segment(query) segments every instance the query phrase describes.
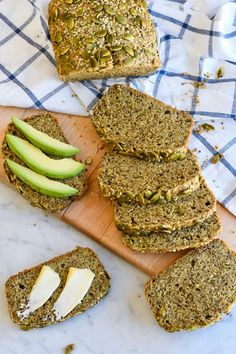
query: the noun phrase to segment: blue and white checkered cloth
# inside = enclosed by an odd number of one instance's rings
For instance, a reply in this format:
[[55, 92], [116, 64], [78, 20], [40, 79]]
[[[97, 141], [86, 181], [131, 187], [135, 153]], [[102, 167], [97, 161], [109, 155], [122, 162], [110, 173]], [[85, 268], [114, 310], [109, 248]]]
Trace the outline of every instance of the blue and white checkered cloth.
[[[196, 122], [196, 127], [203, 123], [208, 123], [214, 126], [216, 130], [199, 134], [194, 132], [189, 146], [195, 150], [201, 163], [206, 180], [220, 202], [233, 213], [236, 214], [236, 29], [236, 1], [218, 0], [159, 0], [149, 3], [149, 10], [158, 33], [159, 47], [162, 64], [162, 69], [147, 77], [98, 80], [67, 84], [60, 81], [57, 75], [52, 48], [49, 38], [47, 24], [47, 10], [48, 0], [0, 0], [0, 104], [44, 109], [66, 113], [87, 115], [97, 100], [108, 87], [115, 83], [124, 83], [153, 96], [176, 107], [190, 112]], [[224, 156], [217, 164], [211, 164], [211, 157], [218, 152]], [[222, 67], [224, 72], [223, 77], [217, 78], [217, 70]]]

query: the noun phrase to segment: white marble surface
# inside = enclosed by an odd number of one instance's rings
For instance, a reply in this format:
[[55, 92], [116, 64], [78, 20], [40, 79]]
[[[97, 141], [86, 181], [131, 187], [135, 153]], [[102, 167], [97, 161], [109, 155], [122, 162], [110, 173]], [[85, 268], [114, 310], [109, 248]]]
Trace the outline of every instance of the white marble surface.
[[[41, 211], [31, 207], [12, 189], [0, 183], [0, 354], [48, 354], [63, 353], [63, 348], [70, 343], [76, 343], [75, 354], [130, 354], [134, 353], [139, 354], [236, 354], [236, 308], [220, 322], [213, 326], [192, 332], [167, 333], [156, 324], [149, 308], [144, 298], [143, 287], [148, 277], [144, 274], [75, 230], [51, 216], [47, 216]], [[21, 331], [9, 318], [4, 290], [4, 284], [9, 276], [19, 271], [74, 248], [77, 245], [92, 247], [98, 254], [111, 276], [111, 290], [107, 297], [98, 305], [84, 314], [60, 324], [47, 328], [25, 332]]]

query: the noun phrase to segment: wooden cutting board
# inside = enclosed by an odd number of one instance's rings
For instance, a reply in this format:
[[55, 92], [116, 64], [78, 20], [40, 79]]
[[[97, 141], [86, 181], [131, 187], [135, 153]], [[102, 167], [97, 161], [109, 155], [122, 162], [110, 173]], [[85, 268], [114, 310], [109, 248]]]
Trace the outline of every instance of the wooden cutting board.
[[[185, 252], [158, 254], [140, 254], [125, 247], [122, 243], [120, 233], [115, 227], [112, 209], [109, 201], [102, 197], [97, 182], [96, 177], [99, 163], [106, 149], [92, 126], [89, 118], [85, 117], [60, 114], [55, 114], [58, 117], [59, 123], [70, 143], [80, 147], [81, 151], [80, 156], [82, 160], [89, 156], [93, 156], [93, 164], [88, 168], [89, 180], [89, 188], [81, 200], [73, 202], [66, 211], [57, 216], [67, 223], [89, 236], [107, 248], [150, 275], [156, 274], [162, 270], [168, 265], [185, 253]], [[23, 118], [40, 112], [34, 110], [11, 107], [0, 107], [0, 144], [2, 142], [7, 124], [9, 123], [12, 115]], [[226, 239], [236, 250], [236, 236], [233, 232], [236, 228], [235, 219], [227, 210], [218, 205], [218, 211], [223, 221], [224, 230], [220, 237]], [[2, 160], [0, 160], [0, 176], [1, 180], [7, 182], [4, 173]]]

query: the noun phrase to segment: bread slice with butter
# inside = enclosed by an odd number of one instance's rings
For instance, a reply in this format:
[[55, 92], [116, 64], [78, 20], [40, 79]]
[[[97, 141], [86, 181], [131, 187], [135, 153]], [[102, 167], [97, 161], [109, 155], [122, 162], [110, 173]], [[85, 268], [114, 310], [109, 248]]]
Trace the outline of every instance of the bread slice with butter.
[[[70, 205], [74, 198], [80, 199], [87, 189], [87, 177], [86, 170], [83, 170], [79, 175], [61, 180], [62, 183], [67, 185], [77, 191], [76, 196], [58, 197], [54, 196], [54, 197], [42, 194], [32, 188], [17, 177], [15, 173], [11, 170], [6, 162], [7, 159], [26, 167], [26, 164], [11, 149], [7, 143], [6, 137], [10, 134], [12, 136], [24, 139], [29, 139], [35, 143], [36, 138], [34, 129], [56, 140], [57, 144], [52, 140], [51, 145], [55, 146], [53, 151], [52, 146], [47, 146], [47, 151], [51, 151], [50, 157], [54, 159], [59, 157], [55, 156], [57, 152], [56, 149], [58, 145], [58, 151], [63, 155], [70, 155], [79, 151], [79, 150], [69, 145], [61, 129], [56, 118], [50, 113], [45, 113], [43, 114], [38, 114], [25, 119], [24, 122], [33, 128], [33, 132], [25, 131], [25, 125], [20, 124], [19, 121], [13, 118], [13, 123], [9, 124], [6, 132], [6, 136], [3, 142], [2, 149], [2, 153], [5, 160], [4, 168], [9, 182], [16, 187], [16, 188], [25, 199], [29, 201], [31, 205], [41, 208], [52, 213], [57, 213], [63, 210]], [[42, 140], [45, 137], [39, 137], [41, 138], [40, 142], [36, 140], [36, 145], [42, 149]]]
[[59, 322], [61, 322], [87, 310], [96, 304], [107, 294], [110, 284], [110, 278], [97, 256], [91, 249], [78, 247], [72, 251], [52, 259], [35, 267], [23, 271], [10, 277], [7, 281], [5, 287], [10, 316], [14, 323], [18, 324], [21, 329], [25, 330], [47, 326]]

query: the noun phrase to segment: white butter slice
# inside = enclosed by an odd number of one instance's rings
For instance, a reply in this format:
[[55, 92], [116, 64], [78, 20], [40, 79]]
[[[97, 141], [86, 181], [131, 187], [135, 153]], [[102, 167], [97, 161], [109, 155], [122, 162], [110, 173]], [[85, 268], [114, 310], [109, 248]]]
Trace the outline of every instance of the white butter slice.
[[95, 274], [91, 270], [87, 269], [79, 269], [74, 267], [70, 267], [69, 270], [65, 286], [59, 297], [55, 303], [53, 308], [56, 315], [57, 320], [61, 319], [71, 312], [78, 304], [80, 304], [87, 293], [93, 281]]
[[18, 311], [20, 317], [22, 317], [26, 318], [29, 314], [33, 312], [45, 304], [47, 301], [52, 295], [59, 285], [61, 280], [59, 274], [53, 270], [50, 266], [46, 266], [44, 265], [41, 270], [39, 275], [34, 285], [28, 298], [28, 302], [24, 311], [22, 312]]

